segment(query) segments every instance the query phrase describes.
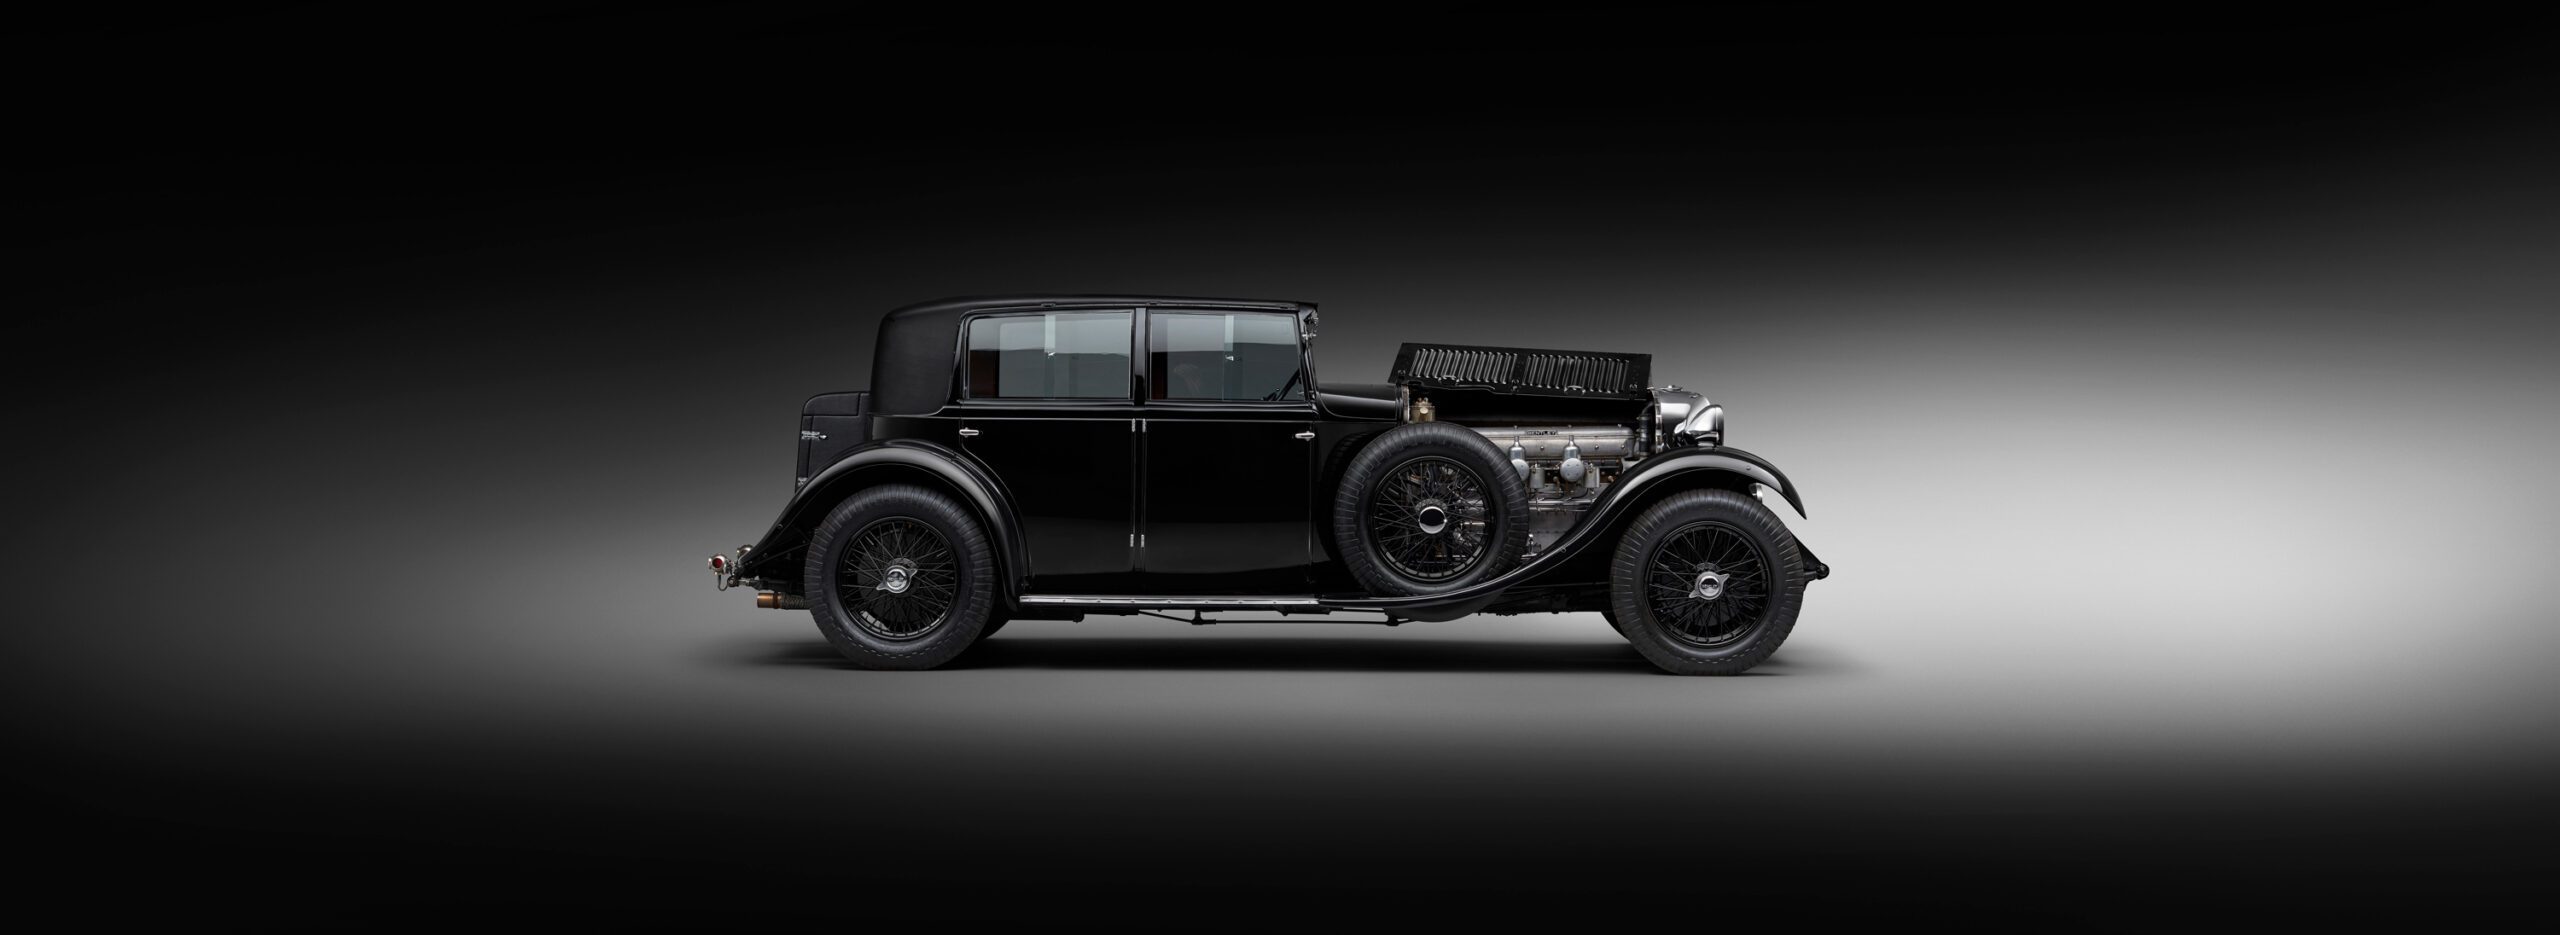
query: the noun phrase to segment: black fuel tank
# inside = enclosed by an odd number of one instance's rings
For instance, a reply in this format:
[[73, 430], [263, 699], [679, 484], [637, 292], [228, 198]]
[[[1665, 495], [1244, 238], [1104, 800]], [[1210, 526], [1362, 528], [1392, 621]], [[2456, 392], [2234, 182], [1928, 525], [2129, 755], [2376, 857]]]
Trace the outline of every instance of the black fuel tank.
[[803, 410], [794, 489], [806, 483], [807, 479], [839, 459], [849, 450], [867, 441], [870, 427], [870, 394], [867, 390], [819, 394], [808, 399]]

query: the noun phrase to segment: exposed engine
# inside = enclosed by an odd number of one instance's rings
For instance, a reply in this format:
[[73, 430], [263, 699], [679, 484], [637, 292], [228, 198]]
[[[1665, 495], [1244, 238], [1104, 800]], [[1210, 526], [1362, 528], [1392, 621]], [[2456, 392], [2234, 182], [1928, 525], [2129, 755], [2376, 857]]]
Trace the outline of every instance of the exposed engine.
[[1513, 472], [1529, 491], [1530, 539], [1526, 554], [1536, 555], [1581, 521], [1602, 492], [1637, 455], [1637, 433], [1627, 426], [1472, 427], [1508, 455]]
[[1481, 433], [1508, 457], [1513, 474], [1529, 495], [1527, 556], [1541, 553], [1586, 518], [1604, 491], [1638, 460], [1674, 447], [1722, 444], [1724, 411], [1694, 391], [1650, 384], [1650, 355], [1638, 354], [1408, 343], [1401, 347], [1390, 378], [1400, 391], [1406, 422], [1448, 421]]

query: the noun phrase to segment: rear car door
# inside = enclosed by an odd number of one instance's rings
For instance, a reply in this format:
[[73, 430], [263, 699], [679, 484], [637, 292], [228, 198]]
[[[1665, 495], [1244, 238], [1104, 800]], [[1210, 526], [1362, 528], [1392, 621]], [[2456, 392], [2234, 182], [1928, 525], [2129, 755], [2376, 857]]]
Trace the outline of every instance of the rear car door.
[[1303, 348], [1296, 313], [1283, 311], [1157, 308], [1143, 315], [1147, 393], [1140, 439], [1143, 495], [1140, 506], [1138, 567], [1146, 592], [1164, 594], [1303, 594], [1309, 591], [1310, 493], [1315, 413], [1305, 377]]
[[1138, 409], [1133, 398], [1134, 311], [1127, 309], [1043, 310], [989, 313], [969, 319], [961, 335], [966, 347], [960, 436], [962, 448], [989, 468], [1004, 486], [1020, 516], [1030, 591], [1051, 594], [1115, 594], [1129, 591], [1137, 550], [1135, 465]]

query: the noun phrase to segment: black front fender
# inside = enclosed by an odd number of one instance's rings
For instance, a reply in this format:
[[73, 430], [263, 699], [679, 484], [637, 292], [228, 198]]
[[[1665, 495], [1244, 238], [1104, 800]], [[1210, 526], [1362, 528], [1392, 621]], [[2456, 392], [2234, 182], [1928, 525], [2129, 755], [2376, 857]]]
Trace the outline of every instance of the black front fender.
[[809, 532], [836, 505], [860, 490], [878, 484], [909, 481], [947, 490], [980, 519], [1004, 567], [997, 577], [1007, 598], [1018, 593], [1019, 571], [1024, 568], [1018, 517], [999, 484], [972, 460], [946, 445], [913, 439], [886, 439], [858, 447], [808, 480], [793, 496], [769, 530], [738, 563], [740, 577], [796, 581]]
[[1623, 476], [1609, 491], [1613, 500], [1626, 500], [1651, 485], [1703, 471], [1721, 473], [1752, 481], [1776, 490], [1801, 517], [1808, 517], [1799, 494], [1782, 472], [1767, 460], [1749, 452], [1729, 447], [1676, 449], [1639, 462], [1636, 469]]

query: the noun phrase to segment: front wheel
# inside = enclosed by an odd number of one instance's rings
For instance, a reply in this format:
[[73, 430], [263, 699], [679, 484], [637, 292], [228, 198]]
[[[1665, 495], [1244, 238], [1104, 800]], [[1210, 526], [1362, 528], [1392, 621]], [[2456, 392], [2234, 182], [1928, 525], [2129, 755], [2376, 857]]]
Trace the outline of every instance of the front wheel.
[[811, 613], [821, 631], [844, 657], [865, 669], [929, 669], [945, 664], [973, 645], [994, 619], [994, 565], [988, 539], [973, 517], [950, 499], [920, 486], [889, 485], [863, 490], [837, 505], [812, 533], [805, 560], [804, 577]]
[[1663, 671], [1686, 675], [1730, 675], [1746, 671], [1773, 653], [1793, 629], [1806, 580], [1796, 540], [1774, 514], [1751, 498], [1726, 490], [1700, 490], [1678, 494], [1644, 511], [1621, 538], [1611, 568], [1611, 596], [1614, 621], [1636, 649]]

